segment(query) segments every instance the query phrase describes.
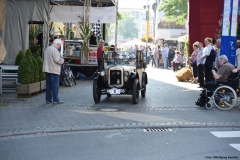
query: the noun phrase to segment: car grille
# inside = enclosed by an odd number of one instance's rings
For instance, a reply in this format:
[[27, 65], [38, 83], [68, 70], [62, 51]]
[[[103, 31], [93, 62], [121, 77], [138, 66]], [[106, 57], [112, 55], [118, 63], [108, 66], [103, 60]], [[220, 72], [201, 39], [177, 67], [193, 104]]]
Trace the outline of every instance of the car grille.
[[122, 84], [122, 80], [121, 75], [122, 77], [122, 71], [118, 70], [110, 70], [110, 85], [121, 85]]

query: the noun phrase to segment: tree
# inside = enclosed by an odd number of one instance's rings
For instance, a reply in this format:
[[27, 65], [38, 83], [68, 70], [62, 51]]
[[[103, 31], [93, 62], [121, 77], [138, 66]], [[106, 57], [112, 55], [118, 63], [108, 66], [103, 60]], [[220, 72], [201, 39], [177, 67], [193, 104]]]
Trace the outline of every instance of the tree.
[[[107, 24], [106, 25], [105, 40], [105, 42], [110, 42], [110, 38], [112, 34], [111, 31], [115, 31], [115, 26], [117, 25], [109, 23]], [[123, 18], [123, 16], [121, 12], [119, 11], [117, 12], [118, 18], [118, 20], [122, 20]]]
[[138, 28], [137, 28], [135, 23], [134, 22], [135, 17], [128, 12], [122, 12], [123, 19], [120, 21], [119, 22], [118, 30], [120, 35], [122, 35], [124, 39], [133, 38], [138, 38]]
[[188, 8], [188, 0], [163, 0], [161, 4], [158, 6], [158, 10], [160, 11], [164, 11], [164, 17], [167, 19], [165, 20], [169, 22], [171, 21], [177, 23], [175, 24], [184, 25], [185, 23], [187, 18]]

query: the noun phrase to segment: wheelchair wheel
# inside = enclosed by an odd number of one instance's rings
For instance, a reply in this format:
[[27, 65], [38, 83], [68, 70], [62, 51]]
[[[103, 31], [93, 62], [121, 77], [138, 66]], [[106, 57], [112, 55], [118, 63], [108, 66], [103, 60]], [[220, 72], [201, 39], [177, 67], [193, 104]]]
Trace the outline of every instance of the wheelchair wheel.
[[206, 103], [205, 106], [206, 109], [211, 110], [212, 108], [212, 104], [210, 103]]
[[235, 106], [237, 100], [237, 96], [235, 91], [232, 87], [224, 85], [219, 87], [214, 91], [213, 97], [214, 105], [215, 103], [216, 107], [220, 109], [221, 110], [229, 110]]

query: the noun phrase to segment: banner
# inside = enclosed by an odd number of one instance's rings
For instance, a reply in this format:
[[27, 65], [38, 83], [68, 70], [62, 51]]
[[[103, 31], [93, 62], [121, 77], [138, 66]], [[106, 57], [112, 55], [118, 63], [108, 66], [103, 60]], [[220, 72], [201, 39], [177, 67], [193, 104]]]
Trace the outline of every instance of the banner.
[[53, 6], [53, 7], [50, 13], [50, 22], [63, 22], [72, 23], [70, 22], [76, 23], [80, 21], [80, 18], [77, 16], [79, 16], [83, 17], [84, 15], [84, 7], [82, 6]]
[[97, 64], [97, 51], [98, 47], [89, 47], [90, 51], [89, 53], [88, 64]]
[[89, 22], [92, 23], [116, 23], [116, 8], [115, 6], [113, 7], [91, 7], [90, 10], [90, 15]]

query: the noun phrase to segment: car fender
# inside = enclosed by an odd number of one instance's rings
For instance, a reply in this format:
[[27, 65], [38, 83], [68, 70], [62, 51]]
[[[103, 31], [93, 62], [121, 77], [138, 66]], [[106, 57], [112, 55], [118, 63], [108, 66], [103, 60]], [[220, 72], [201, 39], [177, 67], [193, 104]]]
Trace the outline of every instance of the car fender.
[[145, 84], [149, 84], [148, 83], [147, 73], [145, 72], [143, 72], [142, 77], [142, 84], [147, 85]]
[[94, 80], [97, 80], [99, 77], [100, 73], [96, 72], [95, 72], [93, 76]]
[[131, 75], [130, 76], [132, 79], [139, 78], [137, 73], [135, 72], [131, 72]]

